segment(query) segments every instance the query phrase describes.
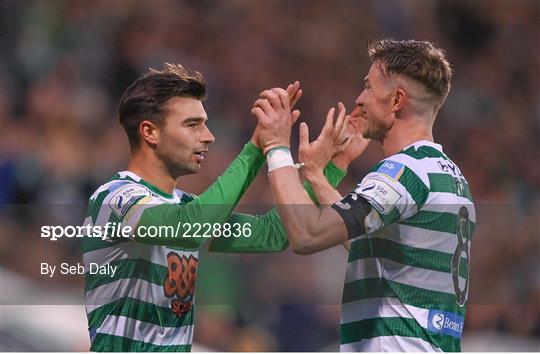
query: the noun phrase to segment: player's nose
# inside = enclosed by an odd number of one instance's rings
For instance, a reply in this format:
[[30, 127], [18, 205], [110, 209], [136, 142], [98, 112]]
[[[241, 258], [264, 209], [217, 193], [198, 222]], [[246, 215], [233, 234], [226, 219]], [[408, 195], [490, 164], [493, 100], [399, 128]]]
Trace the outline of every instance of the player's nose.
[[208, 144], [215, 142], [215, 137], [207, 126], [205, 126], [205, 129], [202, 135], [201, 136], [201, 141]]
[[360, 107], [364, 106], [363, 105], [365, 100], [364, 99], [365, 90], [363, 90], [360, 94], [355, 101], [355, 104]]

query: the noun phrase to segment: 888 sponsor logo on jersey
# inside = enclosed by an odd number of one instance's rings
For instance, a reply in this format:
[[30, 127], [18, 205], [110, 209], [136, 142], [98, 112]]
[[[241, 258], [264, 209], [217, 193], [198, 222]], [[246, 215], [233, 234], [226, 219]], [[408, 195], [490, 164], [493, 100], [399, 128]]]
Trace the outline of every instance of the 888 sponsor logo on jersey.
[[167, 255], [168, 273], [164, 281], [164, 292], [166, 297], [171, 298], [171, 309], [179, 317], [184, 315], [191, 310], [193, 302], [195, 288], [195, 284], [198, 264], [198, 259], [191, 254], [188, 258], [184, 255], [181, 256], [175, 252], [171, 252]]

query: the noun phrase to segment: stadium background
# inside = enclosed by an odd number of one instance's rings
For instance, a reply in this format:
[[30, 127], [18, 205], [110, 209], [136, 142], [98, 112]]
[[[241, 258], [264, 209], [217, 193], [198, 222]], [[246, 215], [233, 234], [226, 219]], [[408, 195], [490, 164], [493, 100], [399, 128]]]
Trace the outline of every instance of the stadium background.
[[[463, 350], [540, 350], [539, 166], [540, 98], [540, 3], [536, 1], [423, 1], [333, 2], [317, 1], [137, 2], [115, 1], [1, 1], [0, 6], [1, 81], [0, 230], [1, 291], [0, 350], [87, 350], [86, 318], [81, 303], [82, 277], [67, 277], [50, 280], [38, 274], [38, 260], [77, 262], [80, 258], [77, 242], [39, 240], [39, 224], [80, 223], [88, 195], [115, 172], [124, 168], [128, 157], [127, 141], [116, 117], [116, 105], [124, 88], [150, 66], [159, 68], [164, 61], [177, 62], [202, 72], [208, 81], [209, 95], [205, 105], [210, 118], [209, 125], [217, 139], [200, 174], [180, 179], [182, 189], [196, 194], [204, 190], [230, 162], [251, 133], [256, 122], [248, 112], [260, 90], [300, 79], [305, 93], [299, 105], [304, 119], [318, 132], [327, 109], [341, 99], [350, 110], [361, 89], [369, 64], [365, 49], [366, 40], [384, 35], [431, 40], [445, 49], [455, 71], [452, 90], [438, 118], [434, 135], [468, 178], [478, 209], [478, 225], [472, 248], [471, 286]], [[257, 256], [202, 254], [197, 294], [195, 350], [317, 350], [337, 350], [340, 301], [346, 258], [345, 251], [338, 248], [305, 258], [290, 253]], [[242, 211], [265, 211], [273, 201], [263, 172], [242, 200]], [[380, 148], [373, 143], [363, 158], [353, 164], [340, 190], [346, 193], [381, 156]]]

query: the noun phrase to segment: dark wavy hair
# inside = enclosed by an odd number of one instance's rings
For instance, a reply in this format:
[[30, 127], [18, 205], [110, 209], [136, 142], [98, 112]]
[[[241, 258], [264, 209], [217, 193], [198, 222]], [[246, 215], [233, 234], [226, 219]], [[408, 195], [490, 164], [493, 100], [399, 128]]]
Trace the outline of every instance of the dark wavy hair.
[[140, 136], [138, 131], [140, 123], [144, 120], [148, 120], [159, 126], [163, 126], [166, 114], [165, 110], [166, 102], [171, 98], [178, 96], [192, 97], [202, 101], [206, 95], [206, 83], [204, 78], [201, 73], [189, 70], [178, 64], [173, 64], [165, 63], [161, 70], [157, 70], [150, 68], [148, 72], [130, 85], [125, 91], [120, 101], [118, 112], [119, 114], [119, 121], [126, 132], [132, 150], [138, 147], [140, 143]]

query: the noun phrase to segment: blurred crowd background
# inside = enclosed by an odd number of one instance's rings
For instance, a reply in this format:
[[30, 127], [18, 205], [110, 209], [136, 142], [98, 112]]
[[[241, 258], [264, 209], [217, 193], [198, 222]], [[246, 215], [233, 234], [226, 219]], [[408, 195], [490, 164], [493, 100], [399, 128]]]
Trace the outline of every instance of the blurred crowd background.
[[[91, 192], [125, 166], [129, 155], [127, 140], [117, 120], [116, 107], [123, 90], [150, 67], [159, 68], [165, 62], [176, 62], [204, 73], [210, 90], [205, 105], [216, 140], [199, 175], [182, 178], [179, 187], [194, 194], [204, 191], [226, 167], [249, 138], [256, 123], [249, 110], [261, 90], [300, 80], [305, 93], [298, 106], [315, 136], [329, 107], [342, 100], [350, 112], [370, 65], [365, 49], [367, 40], [384, 36], [430, 40], [445, 49], [454, 70], [453, 87], [436, 123], [435, 138], [467, 177], [478, 208], [477, 227], [472, 248], [471, 284], [463, 350], [540, 350], [540, 93], [540, 2], [534, 1], [42, 1], [0, 1], [0, 103], [0, 203], [0, 254], [2, 305], [0, 332], [1, 350], [88, 350], [86, 319], [82, 306], [82, 277], [48, 280], [40, 275], [36, 264], [41, 260], [76, 262], [81, 259], [77, 242], [39, 240], [39, 225], [61, 223], [79, 224]], [[195, 339], [195, 350], [252, 351], [337, 351], [340, 305], [346, 258], [345, 250], [338, 248], [304, 258], [289, 252], [270, 255], [223, 255], [202, 253], [198, 280]], [[274, 202], [263, 172], [242, 200], [241, 210], [263, 212]], [[365, 155], [352, 165], [339, 190], [347, 193], [382, 156], [380, 147], [372, 143]], [[64, 302], [50, 300], [61, 295]]]

